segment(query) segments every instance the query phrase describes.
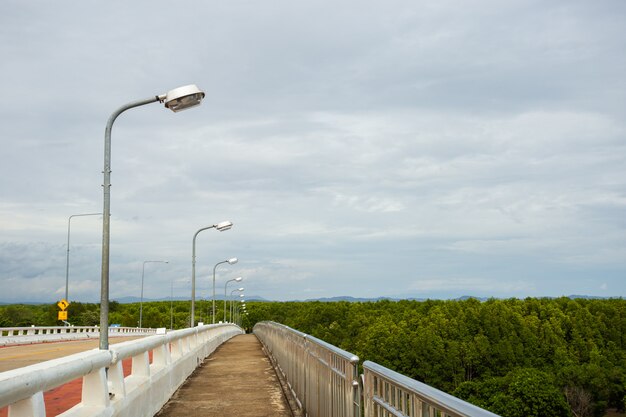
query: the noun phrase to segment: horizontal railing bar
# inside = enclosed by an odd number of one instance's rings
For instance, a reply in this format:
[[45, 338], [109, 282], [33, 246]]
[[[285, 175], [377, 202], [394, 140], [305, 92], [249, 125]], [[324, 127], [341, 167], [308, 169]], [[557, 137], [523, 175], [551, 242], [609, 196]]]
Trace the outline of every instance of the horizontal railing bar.
[[108, 366], [111, 362], [111, 352], [104, 350], [91, 350], [86, 352], [82, 352], [68, 356], [0, 373], [0, 392], [2, 396], [0, 400], [0, 408], [20, 400], [28, 398], [37, 392], [49, 390], [90, 373], [97, 369]]
[[[114, 363], [125, 358], [132, 357], [145, 351], [152, 350], [161, 345], [166, 344], [191, 335], [198, 333], [200, 328], [196, 327], [173, 331], [166, 334], [149, 336], [143, 339], [124, 342], [110, 346], [110, 350], [114, 352], [113, 364]], [[224, 326], [224, 324], [220, 325], [212, 325], [202, 326], [207, 329], [214, 327]]]
[[309, 341], [314, 343], [328, 350], [344, 359], [348, 360], [352, 363], [359, 363], [359, 358], [355, 355], [342, 349], [328, 343], [313, 336], [308, 335], [304, 334], [305, 338]]
[[427, 403], [447, 413], [453, 413], [460, 416], [473, 417], [498, 417], [497, 415], [466, 402], [460, 399], [421, 382], [415, 380], [370, 361], [364, 361], [363, 366], [364, 370], [370, 371], [375, 374], [387, 380], [392, 384], [402, 388], [414, 394]]
[[391, 406], [387, 404], [384, 400], [377, 396], [373, 396], [372, 400], [381, 407], [391, 414], [392, 414], [397, 417], [405, 417], [405, 416], [402, 412]]

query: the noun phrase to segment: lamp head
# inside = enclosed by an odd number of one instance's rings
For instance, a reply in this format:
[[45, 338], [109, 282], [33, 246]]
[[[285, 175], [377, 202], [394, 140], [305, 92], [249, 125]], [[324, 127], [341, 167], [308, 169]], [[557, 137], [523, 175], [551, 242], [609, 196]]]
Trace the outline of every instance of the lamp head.
[[241, 287], [240, 289], [239, 287], [237, 291], [244, 291], [244, 287]]
[[223, 221], [221, 222], [214, 225], [214, 226], [217, 230], [221, 232], [224, 231], [231, 229], [233, 225], [233, 223], [229, 221]]
[[234, 257], [229, 259], [228, 258], [227, 262], [232, 265], [232, 264], [236, 264], [238, 262], [238, 258]]
[[193, 85], [188, 85], [171, 90], [164, 95], [159, 97], [166, 107], [175, 112], [181, 111], [198, 105], [200, 104], [202, 99], [205, 97], [205, 93], [199, 89], [196, 85], [192, 84]]
[[242, 277], [238, 277], [236, 278], [235, 279], [236, 282], [240, 282], [244, 279]]
[[[244, 294], [240, 294], [239, 297], [242, 297], [240, 298], [244, 297]], [[242, 301], [243, 301], [243, 300], [242, 299]]]

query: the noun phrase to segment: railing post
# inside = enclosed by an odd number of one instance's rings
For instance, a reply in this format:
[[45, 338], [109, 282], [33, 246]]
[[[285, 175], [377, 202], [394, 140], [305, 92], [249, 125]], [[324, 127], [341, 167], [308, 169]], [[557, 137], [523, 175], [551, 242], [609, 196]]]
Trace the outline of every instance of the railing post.
[[165, 367], [171, 363], [171, 358], [169, 350], [165, 344], [160, 346], [153, 350], [153, 364], [158, 367]]
[[109, 399], [108, 386], [105, 373], [105, 368], [100, 368], [95, 371], [84, 376], [83, 375], [82, 394], [82, 404], [87, 406], [108, 407], [109, 403]]
[[137, 355], [132, 357], [132, 375], [137, 376], [150, 377], [149, 362], [149, 355], [148, 350]]
[[116, 399], [125, 398], [126, 396], [126, 392], [123, 371], [123, 366], [121, 360], [111, 366], [108, 370], [108, 380], [110, 381], [111, 385], [110, 384], [111, 393], [114, 394]]
[[9, 405], [8, 410], [8, 417], [46, 417], [45, 406], [43, 396], [43, 392], [39, 392], [26, 399], [20, 401], [13, 404]]

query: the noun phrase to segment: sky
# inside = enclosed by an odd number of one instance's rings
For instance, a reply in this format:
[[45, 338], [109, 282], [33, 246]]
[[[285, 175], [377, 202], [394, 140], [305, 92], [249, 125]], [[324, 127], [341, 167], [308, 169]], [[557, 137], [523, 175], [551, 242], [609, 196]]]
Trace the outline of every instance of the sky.
[[[212, 297], [212, 272], [217, 263], [236, 256], [240, 262], [216, 266], [216, 292], [223, 295], [225, 281], [241, 276], [246, 295], [275, 300], [300, 300], [333, 296], [454, 298], [466, 295], [505, 298], [573, 295], [626, 297], [626, 3], [622, 0], [528, 0], [286, 1], [39, 1], [3, 0], [0, 9], [0, 302], [61, 300], [65, 291], [69, 215], [102, 212], [104, 128], [110, 115], [123, 104], [165, 93], [182, 85], [195, 84], [207, 93], [201, 106], [174, 114], [158, 102], [126, 111], [114, 123], [112, 135], [110, 298], [140, 297], [142, 274], [145, 298], [191, 297], [192, 239], [198, 229], [229, 219], [235, 225], [227, 232], [210, 229], [198, 234], [196, 242], [196, 298]], [[102, 216], [72, 217], [69, 250], [69, 300], [100, 300]], [[144, 263], [148, 260], [166, 260], [170, 263]]]

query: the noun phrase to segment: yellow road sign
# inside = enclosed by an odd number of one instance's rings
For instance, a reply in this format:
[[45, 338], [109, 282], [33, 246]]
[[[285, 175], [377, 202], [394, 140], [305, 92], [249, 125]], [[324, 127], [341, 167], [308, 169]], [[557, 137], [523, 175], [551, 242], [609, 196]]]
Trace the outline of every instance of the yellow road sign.
[[69, 305], [70, 304], [67, 300], [63, 299], [57, 303], [57, 305], [61, 311], [65, 311]]
[[67, 320], [68, 314], [68, 312], [66, 311], [59, 311], [58, 314], [58, 320]]

